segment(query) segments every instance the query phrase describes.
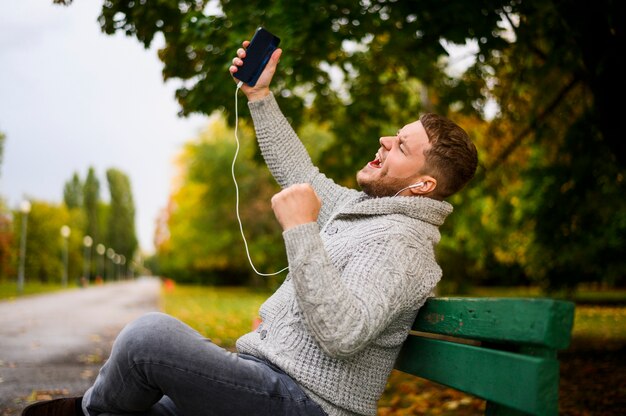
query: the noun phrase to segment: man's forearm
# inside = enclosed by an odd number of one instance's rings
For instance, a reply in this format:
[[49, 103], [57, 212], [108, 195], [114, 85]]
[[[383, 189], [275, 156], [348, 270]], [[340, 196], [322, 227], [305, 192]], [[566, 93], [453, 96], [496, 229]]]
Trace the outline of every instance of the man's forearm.
[[291, 126], [282, 113], [271, 92], [263, 98], [248, 103], [253, 120], [258, 142], [265, 161], [275, 179], [284, 188], [294, 184], [307, 183], [311, 184], [317, 194], [323, 200], [323, 206], [318, 219], [323, 224], [337, 207], [345, 204], [347, 198], [353, 197], [357, 192], [340, 186], [319, 172], [318, 168], [314, 166], [306, 149]]
[[249, 102], [249, 106], [253, 120], [258, 142], [266, 164], [279, 184], [284, 188], [297, 183], [309, 183], [318, 172], [311, 160], [306, 149], [291, 126], [285, 118], [272, 95], [269, 93], [261, 99]]

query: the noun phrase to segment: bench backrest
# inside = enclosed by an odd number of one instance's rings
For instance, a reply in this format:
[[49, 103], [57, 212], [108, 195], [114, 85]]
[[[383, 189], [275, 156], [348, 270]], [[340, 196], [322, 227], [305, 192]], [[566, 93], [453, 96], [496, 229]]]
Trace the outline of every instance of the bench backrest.
[[569, 346], [574, 314], [574, 304], [570, 302], [535, 298], [430, 298], [420, 310], [410, 335], [404, 344], [395, 366], [399, 370], [449, 386], [487, 400], [487, 414], [510, 415], [517, 414], [558, 415], [558, 404], [559, 363], [556, 352]]

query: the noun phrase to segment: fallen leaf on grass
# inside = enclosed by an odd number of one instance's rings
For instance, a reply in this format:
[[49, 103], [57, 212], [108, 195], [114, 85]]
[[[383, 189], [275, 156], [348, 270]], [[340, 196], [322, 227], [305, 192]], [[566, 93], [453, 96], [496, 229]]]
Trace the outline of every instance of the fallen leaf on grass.
[[65, 396], [69, 395], [69, 389], [53, 389], [51, 390], [33, 390], [31, 394], [25, 398], [25, 402], [34, 402], [46, 400], [50, 400], [54, 398], [54, 396]]
[[91, 379], [94, 375], [94, 371], [87, 369], [88, 370], [83, 370], [80, 375], [81, 379]]

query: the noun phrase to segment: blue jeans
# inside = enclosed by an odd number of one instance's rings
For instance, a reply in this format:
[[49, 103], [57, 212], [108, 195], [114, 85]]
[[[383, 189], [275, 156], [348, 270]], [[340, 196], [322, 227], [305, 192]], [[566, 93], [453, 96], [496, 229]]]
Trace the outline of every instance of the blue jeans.
[[264, 415], [325, 416], [324, 411], [304, 393], [297, 383], [286, 374], [272, 364], [248, 355], [232, 353], [216, 345], [182, 322], [170, 316], [159, 313], [150, 313], [127, 325], [119, 334], [113, 346], [110, 357], [101, 369], [95, 383], [83, 396], [83, 410], [86, 415], [126, 415], [173, 416]]

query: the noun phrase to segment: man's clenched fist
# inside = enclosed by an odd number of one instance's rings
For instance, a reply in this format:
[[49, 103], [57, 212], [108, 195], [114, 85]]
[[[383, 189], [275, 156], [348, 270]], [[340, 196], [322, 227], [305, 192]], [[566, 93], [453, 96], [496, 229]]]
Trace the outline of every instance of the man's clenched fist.
[[318, 221], [317, 220], [321, 206], [321, 200], [309, 184], [295, 184], [274, 195], [271, 200], [272, 208], [278, 221], [281, 225], [284, 231], [302, 224]]

